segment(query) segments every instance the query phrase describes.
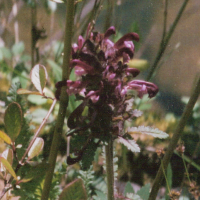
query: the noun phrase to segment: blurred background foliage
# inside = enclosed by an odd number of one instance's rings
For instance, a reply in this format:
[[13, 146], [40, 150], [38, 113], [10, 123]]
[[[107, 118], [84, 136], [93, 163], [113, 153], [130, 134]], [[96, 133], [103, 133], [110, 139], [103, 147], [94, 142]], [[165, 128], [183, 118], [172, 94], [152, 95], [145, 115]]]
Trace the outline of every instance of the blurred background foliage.
[[[12, 84], [20, 82], [22, 88], [33, 89], [29, 76], [30, 71], [34, 64], [40, 63], [46, 66], [49, 77], [45, 94], [54, 98], [55, 83], [61, 80], [63, 43], [64, 32], [65, 6], [46, 0], [0, 0], [0, 7], [0, 129], [4, 129], [3, 119], [6, 106], [8, 102], [6, 97]], [[155, 127], [168, 133], [171, 137], [189, 96], [197, 73], [199, 73], [200, 61], [199, 55], [200, 47], [200, 30], [197, 24], [200, 20], [200, 15], [196, 14], [200, 11], [200, 0], [190, 0], [186, 9], [171, 39], [159, 65], [159, 69], [152, 80], [160, 89], [158, 96], [152, 101], [147, 98], [135, 100], [135, 108], [142, 110], [144, 114], [129, 124], [136, 126], [142, 125]], [[164, 1], [148, 0], [82, 0], [76, 4], [75, 24], [73, 41], [76, 42], [79, 35], [84, 35], [89, 22], [95, 22], [95, 30], [103, 32], [111, 25], [115, 26], [117, 30], [115, 40], [125, 33], [132, 31], [137, 32], [140, 36], [140, 42], [135, 44], [136, 50], [134, 60], [130, 62], [131, 66], [141, 69], [140, 79], [145, 79], [154, 60], [162, 37], [163, 23]], [[155, 152], [158, 148], [167, 148], [168, 140], [163, 141], [142, 135], [133, 135], [134, 139], [140, 144], [141, 152], [136, 154], [129, 152], [124, 146], [116, 144], [115, 149], [118, 160], [118, 177], [121, 184], [117, 184], [120, 191], [123, 186], [123, 182], [131, 181], [141, 186], [153, 180], [160, 164]], [[185, 154], [199, 165], [200, 145], [199, 139], [200, 131], [200, 100], [196, 106], [182, 136], [186, 149]], [[53, 100], [30, 95], [22, 98], [27, 100], [26, 104], [27, 110], [26, 115], [31, 115], [31, 123], [33, 131], [43, 120]], [[102, 152], [98, 148], [93, 165], [95, 173], [89, 176], [93, 183], [89, 185], [92, 194], [99, 187], [104, 188]], [[46, 160], [48, 156], [58, 108], [57, 104], [41, 134], [45, 141], [45, 145], [41, 159]], [[174, 154], [171, 163], [173, 174], [173, 187], [181, 186], [184, 175], [184, 168], [181, 158]], [[60, 187], [80, 176], [79, 172], [80, 166], [76, 164], [67, 168], [67, 174], [58, 177], [62, 179]], [[179, 0], [169, 0], [167, 24], [167, 30], [173, 21], [183, 1]], [[63, 136], [60, 146], [60, 163], [65, 163], [68, 139]], [[67, 114], [71, 113], [79, 104], [71, 95]], [[189, 170], [200, 184], [199, 170], [191, 165]], [[64, 174], [62, 165], [57, 164], [57, 172]], [[6, 148], [2, 141], [0, 147], [0, 153]], [[71, 79], [76, 79], [72, 72]], [[67, 125], [64, 130], [67, 131]]]

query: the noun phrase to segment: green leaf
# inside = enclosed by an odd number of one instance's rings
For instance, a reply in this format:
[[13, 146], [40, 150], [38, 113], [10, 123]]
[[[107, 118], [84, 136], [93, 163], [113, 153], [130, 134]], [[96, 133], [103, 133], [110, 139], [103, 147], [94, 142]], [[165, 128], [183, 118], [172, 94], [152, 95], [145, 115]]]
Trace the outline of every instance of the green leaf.
[[132, 68], [136, 68], [140, 70], [141, 71], [142, 71], [146, 70], [149, 66], [149, 64], [147, 60], [141, 59], [133, 59], [128, 62], [128, 66]]
[[133, 193], [134, 194], [135, 193], [133, 188], [130, 182], [127, 182], [124, 189], [124, 195], [126, 196], [127, 193]]
[[30, 179], [23, 178], [25, 179], [21, 179], [18, 183], [26, 183], [32, 180], [34, 178], [28, 178]]
[[[46, 116], [48, 112], [49, 111], [41, 108], [39, 108], [35, 110], [32, 112], [32, 122], [40, 124]], [[53, 115], [51, 113], [47, 121], [47, 123], [51, 123], [54, 119]]]
[[30, 91], [26, 89], [21, 89], [23, 88], [17, 90], [17, 94], [29, 94], [36, 95], [40, 95], [42, 94], [36, 91]]
[[32, 94], [28, 96], [27, 100], [33, 104], [39, 105], [46, 104], [47, 103], [47, 99], [45, 98], [42, 97], [44, 96], [40, 96], [33, 94]]
[[31, 80], [37, 90], [42, 94], [43, 94], [43, 90], [46, 84], [46, 83], [48, 76], [47, 71], [45, 67], [45, 66], [38, 64], [36, 65], [35, 65], [31, 71]]
[[17, 179], [17, 177], [12, 167], [8, 161], [3, 157], [0, 157], [0, 161], [10, 174], [13, 176], [16, 181]]
[[[3, 157], [8, 161], [11, 166], [12, 166], [13, 160], [13, 153], [12, 149], [7, 149], [2, 153], [2, 157]], [[3, 171], [7, 171], [5, 172], [8, 173], [8, 170], [4, 169]], [[5, 167], [1, 166], [1, 170], [2, 169]]]
[[62, 80], [62, 68], [56, 63], [52, 60], [48, 59], [47, 58], [47, 62], [50, 66], [51, 67], [53, 72], [52, 72], [55, 77], [55, 81], [57, 82], [61, 80]]
[[107, 199], [106, 194], [105, 195], [102, 191], [96, 190], [95, 191], [96, 195], [95, 200], [106, 200]]
[[13, 153], [12, 149], [7, 149], [3, 151], [2, 156], [3, 157], [10, 163], [11, 166], [13, 162]]
[[10, 145], [12, 142], [11, 138], [5, 133], [4, 132], [0, 130], [0, 138], [3, 140], [5, 140], [3, 141]]
[[140, 133], [150, 135], [157, 138], [163, 139], [168, 137], [168, 134], [156, 128], [155, 129], [151, 127], [145, 126], [141, 126], [137, 127], [128, 127], [127, 131], [129, 134]]
[[87, 198], [86, 191], [84, 187], [83, 182], [81, 179], [78, 179], [68, 184], [63, 190], [59, 198], [59, 200], [87, 200]]
[[136, 194], [131, 193], [127, 193], [126, 196], [129, 200], [142, 200], [140, 196]]
[[25, 49], [24, 44], [23, 42], [19, 42], [15, 44], [12, 46], [12, 53], [16, 56], [17, 55], [21, 55], [19, 54], [23, 53], [24, 49]]
[[140, 189], [137, 193], [143, 200], [148, 200], [150, 192], [150, 183], [147, 184]]
[[185, 160], [185, 161], [189, 163], [198, 170], [200, 171], [200, 165], [199, 165], [193, 161], [193, 160], [186, 156], [185, 155], [181, 156], [180, 155], [175, 149], [174, 153]]
[[19, 134], [21, 130], [22, 124], [22, 112], [21, 108], [19, 104], [15, 102], [14, 102], [10, 104], [9, 105], [6, 110], [4, 118], [5, 128], [6, 126], [7, 133], [10, 137], [13, 143]]
[[61, 3], [65, 3], [65, 1], [63, 0], [51, 0], [52, 2]]
[[44, 140], [41, 138], [37, 137], [35, 141], [30, 149], [28, 153], [28, 160], [29, 160], [36, 156], [42, 151], [44, 144]]
[[[7, 48], [5, 47], [1, 47], [0, 50], [2, 53], [4, 58], [9, 59], [11, 59], [12, 55], [11, 56], [11, 51]], [[1, 59], [0, 58], [0, 60], [1, 60]]]

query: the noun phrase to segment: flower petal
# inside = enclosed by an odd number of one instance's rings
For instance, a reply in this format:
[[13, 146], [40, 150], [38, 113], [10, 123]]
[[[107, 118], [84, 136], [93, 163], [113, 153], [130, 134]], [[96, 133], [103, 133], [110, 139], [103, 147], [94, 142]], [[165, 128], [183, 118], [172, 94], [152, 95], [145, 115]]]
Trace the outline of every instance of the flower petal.
[[93, 67], [89, 65], [84, 62], [81, 61], [77, 59], [75, 59], [71, 61], [70, 64], [73, 68], [73, 65], [75, 67], [79, 67], [83, 69], [84, 71], [85, 69], [85, 73], [93, 75], [95, 74], [95, 71]]
[[139, 35], [136, 33], [132, 33], [134, 32], [126, 34], [119, 39], [115, 44], [115, 46], [114, 44], [115, 48], [118, 48], [123, 45], [125, 41], [133, 41], [134, 40], [138, 42], [139, 40]]
[[83, 92], [83, 89], [84, 91], [87, 84], [86, 80], [85, 82], [81, 81], [75, 81], [67, 80], [67, 84], [68, 88], [67, 87], [67, 92], [69, 95], [74, 94], [80, 93], [79, 94]]
[[85, 41], [83, 37], [80, 35], [78, 38], [78, 48], [80, 51]]
[[128, 89], [132, 89], [138, 91], [138, 97], [141, 98], [143, 97], [143, 95], [148, 93], [149, 94], [149, 98], [151, 98], [155, 96], [158, 92], [159, 90], [157, 86], [155, 84], [148, 82], [140, 80], [133, 80], [135, 81], [130, 81], [128, 84]]
[[134, 77], [136, 77], [140, 72], [141, 71], [135, 68], [127, 68], [125, 71], [128, 76], [130, 74]]
[[116, 33], [115, 28], [114, 26], [110, 26], [112, 27], [108, 28], [104, 35], [104, 39], [106, 39], [112, 35]]

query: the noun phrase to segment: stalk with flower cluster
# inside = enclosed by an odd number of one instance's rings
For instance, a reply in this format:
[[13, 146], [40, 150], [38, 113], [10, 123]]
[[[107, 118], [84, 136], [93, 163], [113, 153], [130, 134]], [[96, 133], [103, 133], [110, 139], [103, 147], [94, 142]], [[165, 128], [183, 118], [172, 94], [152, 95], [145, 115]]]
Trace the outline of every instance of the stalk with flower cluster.
[[[141, 72], [137, 69], [128, 67], [128, 63], [134, 54], [134, 45], [132, 40], [139, 41], [139, 36], [135, 33], [130, 33], [126, 34], [115, 43], [114, 43], [108, 38], [115, 33], [115, 28], [112, 26], [103, 34], [93, 31], [89, 25], [85, 39], [81, 36], [79, 36], [77, 44], [73, 44], [72, 49], [72, 59], [70, 62], [70, 67], [75, 73], [77, 77], [76, 81], [69, 80], [65, 81], [61, 81], [56, 84], [56, 98], [60, 100], [60, 91], [63, 86], [67, 86], [67, 93], [70, 95], [74, 94], [77, 100], [82, 100], [82, 102], [70, 115], [68, 119], [68, 126], [70, 130], [66, 136], [72, 136], [72, 144], [74, 139], [80, 141], [76, 147], [73, 156], [68, 156], [67, 161], [68, 164], [74, 164], [80, 160], [84, 169], [84, 160], [88, 158], [92, 151], [93, 153], [99, 145], [108, 143], [112, 140], [116, 139], [135, 152], [139, 151], [139, 148], [134, 140], [129, 140], [130, 138], [124, 128], [124, 122], [133, 118], [141, 115], [140, 111], [132, 109], [134, 98], [138, 97], [141, 98], [147, 93], [150, 99], [157, 94], [158, 88], [155, 84], [141, 80], [132, 80]], [[148, 134], [152, 131], [147, 127], [140, 127], [140, 129], [136, 129], [133, 127], [127, 132], [142, 132]], [[167, 134], [159, 132], [156, 128], [154, 136], [162, 138], [167, 137]], [[109, 199], [113, 199], [114, 194], [111, 194]]]

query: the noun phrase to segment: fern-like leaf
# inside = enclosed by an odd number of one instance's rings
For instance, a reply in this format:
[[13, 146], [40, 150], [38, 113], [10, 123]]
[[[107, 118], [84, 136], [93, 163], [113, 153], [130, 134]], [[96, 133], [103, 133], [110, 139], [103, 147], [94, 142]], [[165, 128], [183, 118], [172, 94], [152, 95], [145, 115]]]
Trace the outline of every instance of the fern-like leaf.
[[150, 135], [157, 138], [163, 139], [168, 137], [168, 134], [156, 128], [141, 126], [137, 127], [128, 127], [127, 132], [130, 134], [136, 133], [140, 133]]
[[117, 140], [118, 143], [121, 143], [127, 147], [130, 151], [135, 152], [140, 152], [140, 148], [139, 147], [134, 140], [127, 140], [121, 137], [120, 136]]

